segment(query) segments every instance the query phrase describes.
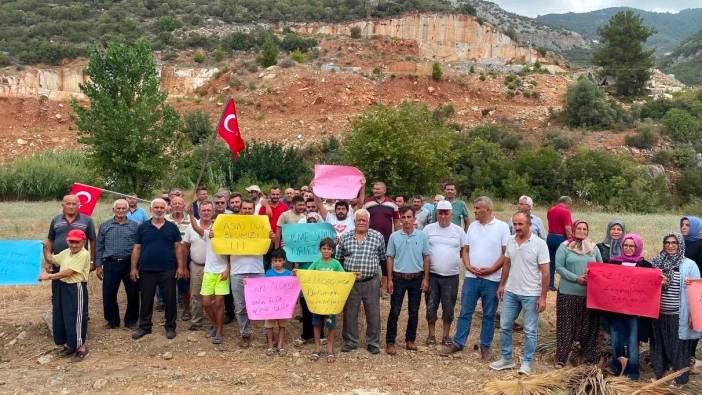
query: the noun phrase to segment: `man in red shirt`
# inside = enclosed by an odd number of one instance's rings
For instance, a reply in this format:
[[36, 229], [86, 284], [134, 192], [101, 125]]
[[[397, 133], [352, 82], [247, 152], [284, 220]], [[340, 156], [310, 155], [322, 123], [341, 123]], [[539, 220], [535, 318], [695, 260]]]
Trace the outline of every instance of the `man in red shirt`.
[[[268, 199], [262, 198], [260, 201], [261, 206], [258, 212], [259, 215], [268, 215], [272, 233], [277, 233], [277, 226], [279, 217], [288, 210], [288, 205], [281, 201], [281, 191], [279, 187], [275, 186], [270, 189], [270, 191]], [[264, 256], [264, 270], [269, 270], [270, 266], [271, 255], [273, 248], [272, 244], [268, 252]]]
[[572, 204], [572, 199], [568, 196], [561, 196], [556, 204], [547, 211], [548, 235], [546, 239], [549, 251], [550, 259], [550, 279], [549, 290], [556, 291], [554, 283], [555, 265], [555, 259], [556, 251], [563, 242], [572, 237], [572, 217], [569, 208]]
[[[383, 235], [386, 245], [393, 231], [401, 228], [400, 224], [399, 209], [395, 202], [386, 195], [386, 185], [382, 182], [374, 182], [372, 189], [372, 196], [365, 200], [363, 207], [370, 213], [370, 219], [369, 228], [378, 231]], [[381, 284], [384, 298], [388, 298], [387, 289], [387, 272], [386, 261], [380, 263], [382, 273]]]

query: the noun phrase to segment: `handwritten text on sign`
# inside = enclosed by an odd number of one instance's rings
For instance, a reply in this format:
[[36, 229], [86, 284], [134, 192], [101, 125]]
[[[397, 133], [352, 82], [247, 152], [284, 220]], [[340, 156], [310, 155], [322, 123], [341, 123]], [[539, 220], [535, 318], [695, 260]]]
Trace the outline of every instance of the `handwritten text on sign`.
[[328, 223], [311, 223], [307, 224], [291, 224], [283, 225], [282, 230], [282, 234], [287, 260], [291, 262], [311, 262], [321, 258], [319, 244], [322, 239], [327, 238], [336, 239], [336, 232], [332, 225]]
[[590, 262], [588, 266], [587, 281], [587, 307], [597, 309], [625, 314], [654, 318], [658, 318], [659, 314], [661, 291], [661, 271], [657, 269], [630, 267], [619, 265]]
[[333, 165], [315, 165], [314, 190], [316, 195], [323, 198], [336, 199], [351, 199], [356, 198], [362, 185], [363, 173], [356, 168], [351, 166]]
[[271, 229], [268, 217], [261, 215], [245, 215], [219, 214], [216, 219], [213, 228], [215, 237], [212, 240], [212, 246], [214, 253], [222, 255], [264, 255], [268, 250], [271, 242], [269, 234]]
[[348, 272], [339, 272], [308, 270], [297, 270], [296, 274], [299, 279], [304, 297], [310, 311], [316, 314], [325, 315], [338, 314], [342, 311], [351, 289], [355, 281], [355, 274]]
[[300, 291], [300, 284], [298, 278], [293, 276], [283, 276], [279, 277], [268, 277], [250, 278], [246, 279], [244, 290], [245, 292], [245, 300], [248, 318], [252, 320], [281, 319], [288, 319], [292, 317]]
[[41, 242], [36, 240], [2, 240], [0, 243], [0, 285], [34, 285], [38, 283], [38, 278], [41, 272], [42, 248]]
[[692, 321], [692, 325], [693, 329], [699, 332], [702, 332], [702, 279], [693, 279], [691, 285], [687, 287], [688, 297], [688, 302], [690, 310]]

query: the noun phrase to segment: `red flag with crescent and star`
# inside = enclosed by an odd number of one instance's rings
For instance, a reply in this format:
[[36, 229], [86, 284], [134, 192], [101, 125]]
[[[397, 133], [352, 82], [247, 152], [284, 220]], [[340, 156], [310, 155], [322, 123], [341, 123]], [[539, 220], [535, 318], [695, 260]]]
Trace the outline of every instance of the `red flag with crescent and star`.
[[91, 216], [98, 201], [99, 201], [102, 191], [102, 189], [78, 183], [74, 183], [69, 194], [75, 195], [79, 201], [79, 212], [86, 215]]
[[235, 160], [238, 159], [238, 153], [245, 149], [245, 144], [240, 134], [235, 103], [233, 98], [229, 98], [221, 117], [218, 127], [218, 134], [228, 145], [233, 155]]

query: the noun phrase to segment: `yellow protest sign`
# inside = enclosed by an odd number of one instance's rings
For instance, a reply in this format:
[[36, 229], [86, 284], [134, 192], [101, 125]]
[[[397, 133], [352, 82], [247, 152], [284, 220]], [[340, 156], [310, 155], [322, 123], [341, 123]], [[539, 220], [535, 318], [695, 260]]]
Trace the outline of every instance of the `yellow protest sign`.
[[354, 273], [310, 270], [296, 270], [296, 276], [298, 277], [305, 300], [309, 309], [313, 313], [323, 315], [338, 314], [342, 311], [356, 277]]
[[225, 255], [263, 255], [268, 251], [271, 241], [269, 235], [271, 229], [268, 217], [263, 215], [247, 215], [219, 214], [215, 221], [213, 227], [215, 237], [211, 240], [213, 250], [216, 254]]

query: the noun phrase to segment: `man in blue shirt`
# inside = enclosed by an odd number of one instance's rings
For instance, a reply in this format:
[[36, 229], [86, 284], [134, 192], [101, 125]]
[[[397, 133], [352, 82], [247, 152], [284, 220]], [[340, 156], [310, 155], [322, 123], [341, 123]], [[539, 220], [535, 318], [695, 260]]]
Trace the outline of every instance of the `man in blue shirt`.
[[386, 353], [391, 356], [396, 354], [395, 344], [398, 318], [402, 307], [405, 291], [408, 295], [408, 322], [405, 336], [406, 348], [415, 352], [417, 348], [415, 344], [421, 293], [429, 289], [430, 251], [427, 236], [421, 231], [415, 229], [415, 211], [413, 207], [402, 207], [400, 214], [402, 228], [392, 233], [388, 241], [387, 252], [388, 290], [391, 294], [391, 305], [387, 323], [386, 342]]
[[131, 257], [131, 271], [130, 275], [133, 281], [140, 280], [140, 297], [141, 301], [139, 327], [132, 334], [132, 339], [138, 339], [151, 332], [152, 326], [152, 315], [154, 298], [157, 286], [161, 289], [165, 304], [165, 323], [166, 335], [167, 339], [173, 339], [176, 335], [177, 298], [176, 291], [176, 278], [189, 278], [182, 251], [181, 236], [177, 225], [165, 219], [167, 205], [164, 199], [158, 198], [152, 201], [151, 205], [152, 219], [143, 223], [138, 227]]
[[127, 218], [132, 221], [137, 222], [135, 223], [140, 224], [143, 222], [148, 220], [149, 218], [145, 210], [137, 206], [137, 195], [133, 193], [127, 196], [127, 201], [129, 208], [127, 214]]

